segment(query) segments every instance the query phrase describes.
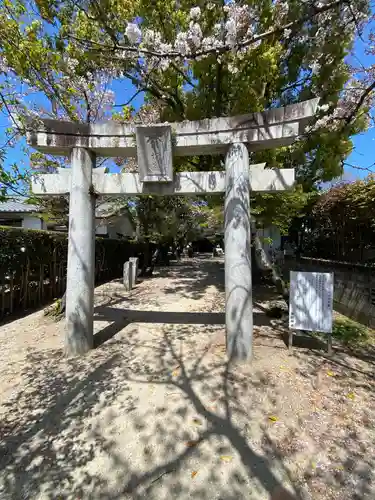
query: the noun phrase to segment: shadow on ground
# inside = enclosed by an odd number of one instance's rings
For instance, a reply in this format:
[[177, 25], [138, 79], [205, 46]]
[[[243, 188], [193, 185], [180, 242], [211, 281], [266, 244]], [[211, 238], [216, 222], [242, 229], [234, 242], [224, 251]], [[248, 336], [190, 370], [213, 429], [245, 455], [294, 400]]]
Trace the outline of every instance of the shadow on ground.
[[[328, 360], [318, 351], [297, 349], [291, 358], [280, 346], [279, 331], [257, 329], [254, 364], [236, 365], [226, 359], [222, 342], [215, 341], [217, 332], [222, 331], [220, 313], [191, 313], [189, 324], [179, 324], [187, 318], [179, 313], [130, 310], [113, 312], [115, 302], [97, 307], [96, 315], [111, 316], [116, 324], [119, 313], [128, 327], [85, 357], [67, 360], [59, 349], [35, 350], [27, 355], [22, 372], [22, 382], [11, 398], [3, 403], [0, 424], [0, 498], [7, 500], [28, 498], [49, 499], [180, 499], [197, 498], [204, 500], [271, 499], [277, 488], [288, 485], [295, 499], [375, 498], [373, 486], [375, 463], [373, 432], [375, 425], [374, 390], [371, 369], [346, 354], [336, 360]], [[267, 337], [278, 343], [278, 350], [271, 344], [262, 346]], [[185, 285], [189, 294], [194, 294], [193, 285]], [[202, 314], [206, 328], [202, 328]]]
[[[169, 279], [170, 283], [163, 291], [168, 294], [176, 294], [176, 292], [185, 297], [197, 300], [201, 299], [204, 295], [208, 287], [214, 286], [220, 291], [224, 292], [224, 263], [222, 259], [211, 259], [206, 256], [200, 257], [198, 256], [192, 259], [187, 259], [168, 268], [164, 268], [160, 270], [158, 275]], [[198, 265], [204, 261], [204, 266]]]
[[[110, 322], [110, 324], [94, 335], [94, 346], [97, 347], [110, 339], [123, 329], [132, 323], [169, 324], [192, 325], [198, 324], [201, 325], [225, 325], [225, 313], [183, 312], [149, 311], [104, 307], [96, 307], [94, 318], [96, 320]], [[264, 313], [254, 312], [254, 326], [272, 325], [270, 320]]]
[[[7, 404], [8, 411], [1, 424], [1, 498], [80, 498], [144, 498], [185, 498], [191, 487], [193, 472], [187, 464], [188, 460], [213, 463], [204, 471], [202, 466], [196, 466], [205, 479], [201, 486], [196, 480], [195, 495], [199, 498], [238, 498], [249, 486], [249, 477], [259, 494], [263, 489], [271, 493], [282, 482], [268, 464], [268, 458], [254, 451], [247, 441], [246, 432], [235, 423], [242, 414], [251, 423], [251, 415], [243, 408], [239, 398], [249, 389], [249, 382], [231, 370], [230, 364], [216, 361], [204, 362], [210, 348], [195, 353], [194, 360], [182, 354], [182, 343], [188, 350], [192, 332], [187, 329], [185, 338], [176, 342], [168, 330], [164, 331], [163, 338], [143, 346], [147, 357], [141, 359], [137, 356], [138, 342], [135, 335], [129, 335], [117, 342], [109, 343], [85, 360], [64, 360], [60, 352], [36, 353], [29, 355], [23, 375], [25, 390], [17, 394]], [[149, 391], [150, 386], [160, 386], [170, 394], [175, 391], [182, 397], [161, 404], [150, 414], [149, 408], [139, 408], [140, 399], [131, 394], [130, 386], [138, 386], [141, 391]], [[128, 456], [111, 435], [113, 420], [123, 419], [124, 442], [137, 435], [138, 464], [132, 461], [133, 453]], [[244, 470], [233, 469], [228, 475], [226, 484], [222, 484], [219, 457], [230, 455], [236, 452]], [[258, 372], [250, 382], [253, 391], [260, 390], [263, 384], [262, 377]], [[188, 471], [168, 482], [164, 479], [187, 467]], [[186, 429], [186, 422], [195, 422], [193, 431]], [[101, 476], [103, 461], [109, 477]], [[219, 410], [209, 409], [208, 401]], [[216, 497], [218, 487], [221, 493]], [[201, 385], [200, 391], [195, 385]]]

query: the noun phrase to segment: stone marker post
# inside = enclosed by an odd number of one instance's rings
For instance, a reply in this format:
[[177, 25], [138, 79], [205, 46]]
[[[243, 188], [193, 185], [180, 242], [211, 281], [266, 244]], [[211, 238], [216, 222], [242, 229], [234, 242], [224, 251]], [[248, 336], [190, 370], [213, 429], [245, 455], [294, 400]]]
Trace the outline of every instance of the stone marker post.
[[69, 212], [69, 232], [67, 278], [66, 295], [66, 309], [67, 331], [65, 339], [65, 349], [68, 355], [76, 355], [85, 353], [93, 347], [93, 314], [95, 267], [95, 226], [94, 222], [95, 202], [92, 192], [92, 171], [95, 164], [95, 154], [79, 146], [72, 149], [71, 160], [71, 182]]
[[245, 144], [237, 143], [230, 146], [226, 158], [225, 231], [225, 279], [226, 301], [226, 333], [227, 353], [229, 357], [238, 360], [250, 359], [252, 352], [253, 315], [252, 308], [251, 243], [249, 159]]
[[134, 263], [130, 261], [128, 261], [124, 263], [123, 272], [123, 283], [126, 290], [129, 291], [133, 288], [133, 273]]
[[131, 257], [128, 261], [133, 263], [132, 268], [133, 282], [132, 280], [133, 286], [136, 284], [138, 275], [138, 271], [139, 259], [136, 257]]

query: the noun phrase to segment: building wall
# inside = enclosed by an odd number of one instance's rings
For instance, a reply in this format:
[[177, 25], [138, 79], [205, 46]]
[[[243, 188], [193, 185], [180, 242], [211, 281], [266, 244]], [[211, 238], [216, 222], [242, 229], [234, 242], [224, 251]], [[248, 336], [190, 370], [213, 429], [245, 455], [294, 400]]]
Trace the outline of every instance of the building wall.
[[104, 236], [107, 235], [108, 229], [107, 225], [105, 220], [101, 219], [95, 219], [95, 227], [96, 235], [100, 236]]
[[108, 225], [108, 234], [110, 238], [116, 239], [120, 236], [117, 235], [120, 234], [124, 237], [133, 237], [135, 234], [134, 230], [128, 218], [124, 216], [120, 216], [122, 217], [117, 217], [109, 220]]
[[[95, 218], [95, 231], [97, 236], [108, 236], [110, 238], [117, 239], [119, 238], [118, 233], [124, 237], [132, 237], [136, 235], [130, 222], [126, 216], [122, 216], [120, 217], [115, 217], [108, 219], [103, 219]], [[34, 215], [19, 213], [8, 213], [0, 213], [0, 226], [3, 219], [3, 225], [11, 225], [8, 223], [12, 222], [11, 227], [21, 227], [26, 229], [43, 230], [48, 230], [46, 223], [41, 219]]]
[[12, 227], [22, 227], [22, 215], [15, 213], [0, 213], [0, 225], [2, 225]]
[[5, 225], [9, 225], [9, 227], [21, 227], [27, 229], [34, 229], [38, 230], [45, 229], [45, 223], [39, 218], [34, 215], [19, 213], [6, 212], [8, 213], [0, 213], [0, 226], [2, 222], [4, 226]]
[[131, 238], [136, 235], [130, 222], [126, 216], [121, 216], [119, 217], [114, 217], [107, 219], [96, 219], [95, 224], [96, 234], [99, 236], [107, 236], [112, 239], [119, 239], [121, 234], [124, 237], [129, 237]]
[[22, 226], [23, 228], [28, 229], [32, 229], [39, 230], [44, 229], [43, 225], [43, 221], [39, 218], [34, 216], [28, 215], [23, 215]]
[[[275, 226], [270, 226], [268, 227], [258, 228], [257, 231], [258, 236], [261, 238], [263, 245], [264, 250], [270, 255], [271, 249], [276, 250], [280, 249], [281, 243], [281, 237], [280, 230]], [[263, 240], [266, 238], [269, 238], [273, 241], [269, 242]]]

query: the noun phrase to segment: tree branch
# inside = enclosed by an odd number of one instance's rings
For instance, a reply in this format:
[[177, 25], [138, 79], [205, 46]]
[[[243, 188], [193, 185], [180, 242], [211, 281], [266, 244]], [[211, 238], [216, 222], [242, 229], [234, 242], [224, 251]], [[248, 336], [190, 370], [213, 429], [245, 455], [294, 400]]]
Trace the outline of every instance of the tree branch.
[[357, 19], [354, 12], [353, 11], [350, 1], [348, 2], [348, 6], [352, 15], [353, 21], [356, 27], [357, 33], [359, 38], [364, 42], [364, 39], [363, 39], [361, 30]]
[[90, 124], [91, 120], [91, 105], [86, 91], [83, 88], [83, 93], [86, 104], [86, 109], [87, 113], [86, 114], [86, 118], [85, 122], [88, 124]]
[[363, 167], [356, 165], [354, 165], [343, 160], [342, 162], [342, 166], [348, 166], [355, 169], [363, 171], [368, 171], [366, 172], [374, 173], [373, 167], [375, 167], [375, 162], [373, 163], [368, 167]]
[[292, 84], [285, 87], [280, 90], [280, 94], [286, 92], [286, 91], [294, 89], [300, 86], [306, 84], [310, 79], [311, 81], [311, 75], [308, 75], [308, 76]]
[[[221, 54], [227, 52], [232, 51], [233, 47], [225, 44], [221, 47], [199, 50], [191, 54], [187, 54], [183, 56], [177, 51], [159, 52], [154, 50], [144, 49], [138, 46], [124, 45], [116, 43], [112, 46], [95, 41], [79, 38], [69, 34], [69, 38], [81, 43], [84, 42], [101, 49], [126, 51], [138, 55], [144, 55], [161, 59], [166, 58], [191, 60], [196, 58], [213, 54]], [[349, 0], [336, 0], [323, 6], [310, 8], [305, 15], [298, 19], [281, 26], [272, 28], [260, 34], [255, 35], [236, 45], [237, 50], [244, 48], [259, 42], [273, 35], [281, 35], [284, 31], [296, 28], [306, 22], [311, 20], [311, 18], [335, 8], [343, 4], [347, 4]]]
[[180, 74], [189, 85], [195, 89], [196, 87], [196, 86], [188, 76], [181, 70], [178, 67], [174, 62], [171, 62], [171, 65], [176, 72]]
[[116, 104], [112, 107], [122, 107], [127, 106], [134, 100], [136, 96], [145, 91], [143, 90], [145, 89], [138, 89], [128, 101], [122, 104]]
[[22, 197], [25, 196], [25, 192], [22, 192], [17, 189], [14, 185], [15, 184], [11, 183], [5, 181], [1, 179], [0, 180], [0, 184], [4, 185], [5, 186], [12, 191], [17, 195]]
[[356, 105], [354, 109], [345, 119], [345, 125], [349, 125], [355, 117], [360, 109], [364, 103], [366, 99], [375, 88], [375, 80], [374, 80], [371, 85], [368, 86], [361, 96]]
[[17, 131], [22, 132], [16, 120], [14, 119], [13, 114], [10, 109], [6, 100], [1, 92], [0, 93], [0, 99], [4, 106], [11, 120], [14, 124], [17, 130]]

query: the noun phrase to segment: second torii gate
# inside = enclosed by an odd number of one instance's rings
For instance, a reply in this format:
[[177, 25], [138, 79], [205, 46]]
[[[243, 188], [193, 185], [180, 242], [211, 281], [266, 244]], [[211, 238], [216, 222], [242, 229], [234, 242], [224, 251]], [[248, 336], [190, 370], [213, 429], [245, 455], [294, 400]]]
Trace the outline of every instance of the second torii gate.
[[[66, 334], [65, 345], [67, 353], [73, 355], [82, 354], [93, 348], [94, 285], [95, 269], [94, 253], [95, 249], [94, 199], [96, 195], [132, 196], [146, 194], [164, 195], [207, 194], [225, 192], [225, 268], [227, 353], [232, 359], [245, 360], [251, 357], [253, 324], [251, 260], [250, 191], [271, 192], [291, 188], [294, 183], [294, 169], [273, 170], [264, 168], [265, 164], [249, 166], [249, 151], [274, 148], [290, 144], [300, 136], [317, 110], [318, 98], [308, 101], [257, 113], [228, 118], [217, 118], [198, 121], [144, 126], [118, 124], [113, 122], [86, 125], [47, 119], [35, 130], [31, 128], [27, 134], [28, 144], [43, 152], [71, 157], [71, 169], [60, 169], [57, 173], [34, 176], [32, 190], [35, 195], [70, 195], [68, 260], [66, 302]], [[173, 173], [173, 155], [181, 156], [209, 155], [226, 153], [225, 171]], [[101, 168], [95, 168], [97, 157], [137, 157], [139, 173], [108, 174]]]

